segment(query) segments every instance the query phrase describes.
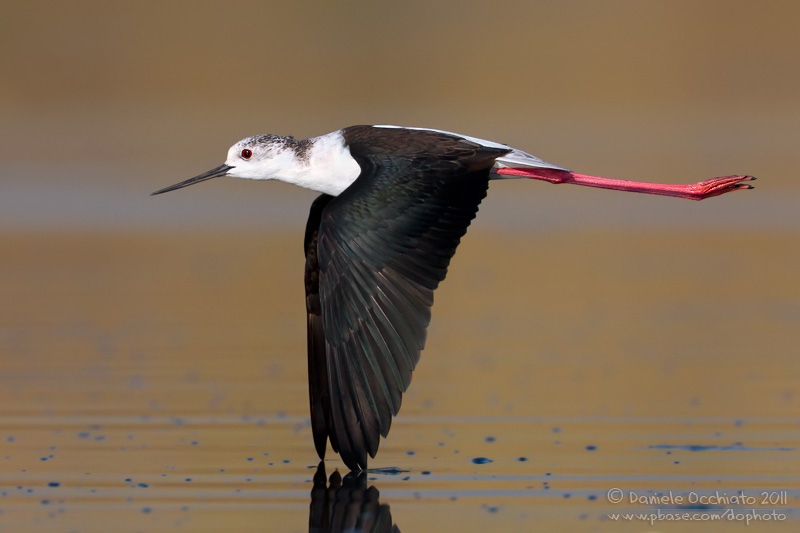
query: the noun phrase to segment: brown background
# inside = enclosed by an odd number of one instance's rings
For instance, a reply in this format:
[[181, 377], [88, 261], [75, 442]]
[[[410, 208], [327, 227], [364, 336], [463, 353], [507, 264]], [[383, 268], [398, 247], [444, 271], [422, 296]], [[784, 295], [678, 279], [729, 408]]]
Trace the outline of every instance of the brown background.
[[217, 162], [231, 143], [246, 135], [265, 132], [308, 137], [357, 123], [391, 123], [436, 127], [501, 140], [573, 168], [625, 177], [641, 176], [676, 180], [737, 172], [755, 174], [767, 181], [766, 188], [797, 192], [792, 170], [797, 168], [796, 136], [799, 116], [800, 72], [796, 62], [800, 38], [794, 28], [800, 12], [797, 2], [642, 2], [638, 1], [325, 3], [249, 2], [4, 2], [0, 24], [0, 116], [3, 122], [0, 161], [8, 166], [108, 164], [124, 174], [126, 166], [144, 163], [161, 165], [138, 179], [151, 188], [171, 179], [164, 168], [189, 173]]
[[[616, 178], [678, 183], [737, 173], [758, 175], [757, 189], [697, 202], [518, 181], [494, 183], [438, 294], [427, 347], [391, 433], [372, 466], [408, 468], [408, 477], [377, 475], [374, 481], [402, 531], [642, 531], [647, 523], [608, 521], [610, 487], [660, 492], [789, 490], [790, 508], [797, 509], [800, 312], [800, 187], [796, 178], [800, 116], [800, 3], [789, 1], [573, 1], [548, 2], [0, 2], [0, 464], [0, 529], [105, 531], [201, 530], [306, 530], [311, 472], [316, 460], [308, 429], [301, 240], [311, 193], [282, 184], [221, 180], [151, 199], [149, 192], [220, 165], [230, 143], [261, 132], [309, 137], [361, 122], [436, 127], [504, 142], [576, 171]], [[648, 531], [724, 531], [742, 524], [661, 522]], [[797, 515], [769, 527], [797, 531]], [[484, 456], [495, 461], [477, 468], [469, 459]], [[328, 472], [342, 464], [331, 454]]]

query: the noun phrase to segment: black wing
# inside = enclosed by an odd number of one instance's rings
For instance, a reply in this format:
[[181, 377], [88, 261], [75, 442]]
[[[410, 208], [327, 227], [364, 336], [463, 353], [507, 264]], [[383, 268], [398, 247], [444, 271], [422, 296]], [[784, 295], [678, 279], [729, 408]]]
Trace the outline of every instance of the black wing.
[[[359, 178], [338, 197], [319, 197], [312, 211], [306, 236], [307, 266], [306, 273], [309, 316], [309, 369], [314, 439], [321, 458], [324, 452], [326, 433], [349, 469], [367, 468], [367, 454], [375, 457], [381, 435], [386, 437], [424, 345], [435, 288], [445, 277], [449, 262], [487, 191], [490, 169], [495, 159], [508, 151], [486, 147], [448, 135], [425, 131], [394, 130], [395, 144], [381, 131], [380, 139], [371, 139], [373, 128], [357, 127], [346, 130], [351, 151], [363, 170]], [[320, 217], [316, 234], [312, 224]]]
[[367, 487], [367, 472], [351, 473], [342, 479], [337, 470], [327, 480], [324, 461], [321, 461], [314, 476], [309, 513], [309, 532], [318, 533], [343, 533], [347, 532], [380, 533], [400, 533], [399, 529], [393, 522], [389, 505], [380, 503], [380, 492], [373, 486]]
[[314, 443], [320, 459], [324, 459], [330, 424], [330, 403], [328, 391], [325, 346], [319, 290], [319, 266], [317, 258], [317, 246], [319, 226], [323, 209], [334, 197], [323, 193], [312, 204], [306, 228], [304, 247], [306, 256], [305, 279], [307, 318], [307, 337], [309, 388], [312, 428]]

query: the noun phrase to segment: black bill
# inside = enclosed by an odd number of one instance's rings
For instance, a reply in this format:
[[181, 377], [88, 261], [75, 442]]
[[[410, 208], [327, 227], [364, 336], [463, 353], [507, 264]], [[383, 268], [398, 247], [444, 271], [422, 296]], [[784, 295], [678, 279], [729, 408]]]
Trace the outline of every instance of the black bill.
[[151, 195], [156, 195], [171, 191], [208, 180], [213, 178], [225, 176], [229, 170], [234, 167], [224, 164], [209, 171], [184, 181], [151, 193]]

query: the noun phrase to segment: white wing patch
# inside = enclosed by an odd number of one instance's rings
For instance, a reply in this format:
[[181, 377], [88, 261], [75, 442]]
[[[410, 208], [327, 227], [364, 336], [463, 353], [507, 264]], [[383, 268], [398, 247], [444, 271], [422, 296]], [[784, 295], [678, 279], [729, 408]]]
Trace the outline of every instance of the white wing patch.
[[[495, 168], [517, 168], [521, 167], [536, 168], [547, 168], [551, 169], [569, 171], [567, 168], [551, 163], [542, 160], [532, 155], [517, 149], [513, 149], [510, 153], [497, 159], [496, 161]], [[503, 176], [507, 178], [512, 176]]]
[[[441, 133], [464, 139], [486, 147], [497, 148], [509, 148], [513, 151], [504, 156], [497, 158], [494, 168], [518, 168], [522, 167], [535, 168], [546, 168], [569, 171], [565, 168], [542, 160], [532, 155], [504, 144], [447, 131], [429, 128], [412, 127], [408, 127], [389, 125], [375, 125], [376, 128], [387, 128], [430, 131]], [[500, 178], [515, 178], [515, 176], [494, 176]]]

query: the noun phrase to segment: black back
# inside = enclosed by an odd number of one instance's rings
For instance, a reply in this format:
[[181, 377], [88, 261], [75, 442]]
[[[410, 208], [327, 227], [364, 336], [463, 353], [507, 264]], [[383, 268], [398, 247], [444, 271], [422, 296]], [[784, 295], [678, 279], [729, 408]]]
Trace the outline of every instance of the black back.
[[320, 457], [324, 457], [326, 436], [350, 469], [367, 468], [367, 454], [375, 457], [381, 436], [386, 436], [425, 343], [434, 291], [446, 274], [449, 262], [486, 193], [493, 161], [509, 150], [485, 147], [448, 134], [420, 130], [388, 129], [358, 126], [343, 130], [351, 152], [363, 171], [356, 181], [337, 197], [322, 195], [313, 203], [306, 231], [306, 292], [307, 296], [309, 377], [312, 425], [315, 444]]

